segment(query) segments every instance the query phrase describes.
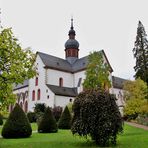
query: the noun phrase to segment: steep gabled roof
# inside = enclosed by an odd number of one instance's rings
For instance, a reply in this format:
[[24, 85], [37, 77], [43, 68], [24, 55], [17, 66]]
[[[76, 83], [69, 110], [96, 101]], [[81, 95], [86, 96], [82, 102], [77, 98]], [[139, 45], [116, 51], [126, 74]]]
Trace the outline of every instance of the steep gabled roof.
[[83, 70], [87, 68], [88, 62], [88, 56], [84, 56], [86, 57], [83, 57], [79, 59], [78, 59], [73, 63], [72, 68], [73, 72], [75, 72]]
[[73, 71], [72, 70], [72, 68], [69, 62], [63, 59], [50, 55], [40, 52], [37, 52], [41, 58], [44, 64], [45, 64], [45, 68], [52, 68], [56, 69], [54, 68], [61, 70], [69, 72]]
[[63, 87], [52, 85], [47, 84], [47, 86], [55, 95], [66, 96], [74, 97], [78, 95], [77, 90], [76, 88]]
[[112, 77], [113, 88], [116, 88], [123, 89], [123, 86], [126, 81], [128, 81], [128, 80], [121, 78], [113, 76]]
[[[61, 58], [46, 54], [41, 52], [37, 52], [41, 58], [44, 64], [45, 64], [45, 68], [48, 68], [55, 69], [67, 72], [73, 73], [86, 69], [89, 61], [88, 60], [88, 56], [86, 56], [76, 60], [73, 64], [71, 64], [66, 60]], [[102, 52], [110, 68], [111, 73], [113, 70], [106, 56], [104, 51], [103, 50], [99, 51]]]

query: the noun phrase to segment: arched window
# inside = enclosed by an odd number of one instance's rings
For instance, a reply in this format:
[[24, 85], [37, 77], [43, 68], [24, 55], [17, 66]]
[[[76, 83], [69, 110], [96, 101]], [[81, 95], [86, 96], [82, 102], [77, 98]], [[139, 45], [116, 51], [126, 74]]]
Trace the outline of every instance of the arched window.
[[38, 86], [38, 77], [36, 77], [35, 82], [35, 86]]
[[59, 78], [59, 86], [62, 87], [63, 85], [63, 78]]
[[71, 50], [68, 50], [68, 56], [71, 56]]
[[74, 48], [72, 51], [72, 57], [76, 57], [76, 52]]
[[35, 99], [35, 90], [33, 90], [32, 93], [32, 101], [36, 100]]
[[29, 102], [25, 101], [25, 108], [24, 109], [26, 113], [28, 110], [28, 103]]
[[40, 96], [41, 94], [40, 89], [38, 89], [37, 96], [37, 100], [40, 100]]

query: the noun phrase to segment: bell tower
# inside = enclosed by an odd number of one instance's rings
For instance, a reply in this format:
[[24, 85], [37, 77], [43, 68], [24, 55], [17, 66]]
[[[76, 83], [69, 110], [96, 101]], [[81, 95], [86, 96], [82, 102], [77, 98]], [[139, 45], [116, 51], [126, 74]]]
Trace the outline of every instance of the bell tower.
[[79, 43], [75, 38], [75, 34], [76, 36], [75, 31], [73, 25], [73, 17], [71, 20], [71, 26], [68, 34], [69, 38], [66, 42], [65, 45], [65, 55], [66, 61], [67, 59], [69, 63], [72, 64], [78, 59], [79, 55], [78, 56], [79, 52]]

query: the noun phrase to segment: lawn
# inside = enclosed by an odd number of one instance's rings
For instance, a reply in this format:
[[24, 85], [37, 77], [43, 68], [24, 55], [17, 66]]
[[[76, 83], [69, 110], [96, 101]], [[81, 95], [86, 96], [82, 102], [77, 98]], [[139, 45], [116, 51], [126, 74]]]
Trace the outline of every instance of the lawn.
[[[46, 134], [33, 133], [31, 137], [30, 138], [18, 139], [6, 139], [0, 138], [0, 148], [42, 148], [87, 148], [91, 147], [92, 148], [96, 148], [97, 146], [89, 140], [87, 140], [78, 136], [73, 136], [69, 130], [59, 130], [58, 133]], [[120, 135], [119, 135], [116, 148], [117, 147], [122, 148], [138, 148], [142, 147], [143, 148], [147, 148], [148, 144], [148, 131], [130, 126], [125, 124], [124, 129], [124, 133]], [[36, 129], [37, 126], [34, 124], [32, 124], [33, 130], [37, 130]]]

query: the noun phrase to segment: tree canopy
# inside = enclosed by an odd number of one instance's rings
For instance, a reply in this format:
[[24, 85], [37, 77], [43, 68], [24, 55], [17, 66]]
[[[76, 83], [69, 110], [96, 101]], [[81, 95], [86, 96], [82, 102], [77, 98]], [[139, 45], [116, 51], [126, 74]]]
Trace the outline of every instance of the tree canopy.
[[88, 58], [89, 62], [88, 60], [88, 65], [86, 71], [86, 79], [84, 81], [83, 85], [85, 89], [97, 89], [99, 87], [103, 88], [107, 85], [108, 86], [110, 86], [109, 73], [109, 68], [108, 64], [104, 61], [103, 57], [102, 52], [94, 51], [92, 54], [91, 52]]
[[18, 42], [18, 38], [17, 40], [14, 36], [11, 28], [6, 28], [8, 29], [1, 29], [0, 32], [0, 109], [7, 106], [15, 100], [15, 96], [13, 93], [13, 89], [14, 85], [16, 85], [20, 83], [23, 83], [24, 80], [34, 77], [36, 73], [35, 68], [34, 66], [33, 68], [33, 64], [35, 60], [35, 56], [29, 48], [25, 49], [22, 49], [20, 44]]
[[145, 29], [142, 23], [139, 21], [137, 30], [137, 34], [135, 44], [133, 50], [134, 57], [136, 58], [136, 65], [134, 67], [136, 73], [135, 74], [135, 78], [141, 77], [140, 78], [147, 83], [147, 87], [148, 85], [148, 44], [147, 35], [145, 31]]
[[146, 98], [147, 96], [147, 92], [148, 92], [146, 83], [142, 80], [138, 78], [134, 81], [126, 81], [124, 84], [124, 85], [123, 89], [125, 90], [124, 95], [125, 100], [126, 104], [124, 110], [124, 115], [128, 117], [129, 119], [133, 119], [137, 117], [139, 113], [148, 113], [148, 106]]
[[117, 105], [115, 101], [116, 100], [115, 96], [110, 94], [107, 92], [103, 90], [98, 89], [96, 90], [90, 90], [84, 91], [79, 94], [74, 101], [73, 108], [74, 115], [72, 121], [72, 125], [71, 129], [73, 134], [77, 134], [83, 137], [84, 136], [85, 137], [90, 136], [95, 143], [101, 146], [108, 146], [111, 142], [112, 144], [116, 144], [116, 142], [117, 136], [120, 131], [121, 133], [123, 129], [122, 126], [122, 119]]

